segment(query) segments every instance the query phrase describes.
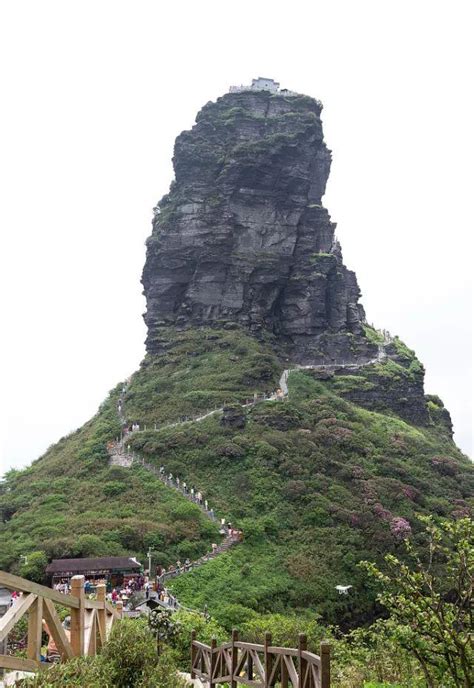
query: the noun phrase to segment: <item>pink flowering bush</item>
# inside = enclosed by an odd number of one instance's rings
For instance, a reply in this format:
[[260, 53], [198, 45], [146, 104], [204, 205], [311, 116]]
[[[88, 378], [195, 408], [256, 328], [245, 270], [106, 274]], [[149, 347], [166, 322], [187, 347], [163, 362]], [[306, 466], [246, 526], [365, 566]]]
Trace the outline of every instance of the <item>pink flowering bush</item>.
[[382, 520], [389, 521], [392, 519], [392, 515], [390, 511], [384, 507], [381, 503], [376, 503], [373, 507], [373, 512], [374, 512], [376, 516]]
[[408, 521], [402, 517], [393, 517], [390, 522], [390, 530], [393, 536], [398, 539], [404, 539], [410, 535], [412, 530], [410, 525]]

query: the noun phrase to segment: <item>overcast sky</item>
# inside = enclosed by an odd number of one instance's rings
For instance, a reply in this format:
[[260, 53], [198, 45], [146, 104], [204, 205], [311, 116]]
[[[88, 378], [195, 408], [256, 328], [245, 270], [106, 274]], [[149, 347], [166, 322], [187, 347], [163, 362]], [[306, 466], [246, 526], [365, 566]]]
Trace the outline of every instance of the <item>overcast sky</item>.
[[414, 349], [426, 367], [426, 392], [439, 394], [451, 411], [458, 444], [471, 454], [472, 291], [469, 281], [471, 274], [473, 123], [470, 2], [334, 0], [303, 2], [134, 1], [100, 0], [75, 2], [18, 0], [0, 5], [1, 98], [0, 159], [2, 251], [2, 374], [3, 468], [24, 466], [39, 456], [52, 443], [90, 418], [111, 388], [137, 368], [143, 356], [145, 333], [140, 278], [154, 205], [167, 190], [172, 177], [171, 157], [175, 136], [191, 125], [200, 106], [226, 92], [231, 84], [249, 83], [257, 75], [275, 78], [285, 87], [322, 99], [325, 138], [334, 158], [325, 203], [336, 222], [346, 264], [357, 272], [369, 321], [398, 335]]

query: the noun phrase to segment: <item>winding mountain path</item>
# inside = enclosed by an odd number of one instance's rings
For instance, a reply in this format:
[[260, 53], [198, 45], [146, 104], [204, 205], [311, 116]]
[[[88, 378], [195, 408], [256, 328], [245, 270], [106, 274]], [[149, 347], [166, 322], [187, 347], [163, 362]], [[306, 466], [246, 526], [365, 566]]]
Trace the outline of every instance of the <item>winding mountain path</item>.
[[[260, 396], [249, 402], [241, 404], [242, 408], [248, 408], [253, 406], [257, 403], [279, 400], [283, 397], [289, 398], [288, 379], [290, 374], [302, 370], [334, 370], [340, 368], [346, 368], [351, 370], [355, 370], [384, 361], [387, 357], [384, 344], [378, 344], [378, 349], [377, 356], [372, 359], [358, 363], [337, 362], [325, 364], [297, 365], [283, 370], [279, 380], [279, 390], [281, 390], [282, 394], [277, 391], [269, 395]], [[199, 422], [215, 415], [223, 413], [223, 407], [218, 407], [203, 414], [183, 420], [170, 423], [160, 426], [154, 426], [153, 430], [160, 431]], [[116, 465], [120, 465], [128, 467], [131, 463], [121, 451], [112, 455], [112, 463]], [[122, 395], [119, 402], [119, 416], [123, 426], [127, 422], [122, 412], [124, 400]], [[145, 429], [141, 429], [133, 432], [141, 432]], [[121, 443], [124, 444], [126, 438], [124, 438]], [[124, 387], [123, 396], [125, 391]]]
[[[138, 456], [126, 449], [126, 442], [129, 435], [125, 435], [121, 440], [108, 445], [110, 464], [128, 468], [137, 463], [156, 476], [169, 487], [178, 491], [185, 497], [199, 506], [207, 518], [216, 522], [216, 516], [213, 510], [206, 508], [207, 502], [197, 500], [195, 496], [198, 492], [193, 495], [181, 483]], [[336, 363], [305, 365], [298, 365], [283, 370], [279, 380], [279, 389], [269, 396], [255, 397], [252, 401], [242, 404], [242, 408], [246, 408], [268, 401], [282, 400], [289, 397], [288, 380], [291, 373], [301, 370], [334, 370], [338, 368], [346, 368], [354, 370], [384, 361], [387, 357], [385, 345], [391, 341], [390, 337], [384, 334], [384, 342], [378, 345], [377, 356], [367, 361], [358, 363]], [[225, 536], [222, 542], [209, 553], [198, 560], [176, 570], [165, 572], [160, 578], [162, 583], [169, 579], [198, 567], [225, 552], [233, 545], [241, 541], [242, 533], [238, 530], [238, 536], [232, 534], [232, 531], [222, 532]], [[195, 417], [153, 428], [157, 432], [202, 421], [214, 415], [223, 413], [224, 408], [220, 407]], [[193, 611], [183, 606], [170, 592], [166, 590], [167, 602], [159, 601], [155, 593], [154, 598], [162, 606], [173, 610], [182, 609]], [[122, 427], [128, 423], [124, 413], [125, 396], [128, 385], [128, 381], [123, 386], [121, 395], [117, 405], [117, 411]], [[145, 430], [137, 429], [132, 434]]]

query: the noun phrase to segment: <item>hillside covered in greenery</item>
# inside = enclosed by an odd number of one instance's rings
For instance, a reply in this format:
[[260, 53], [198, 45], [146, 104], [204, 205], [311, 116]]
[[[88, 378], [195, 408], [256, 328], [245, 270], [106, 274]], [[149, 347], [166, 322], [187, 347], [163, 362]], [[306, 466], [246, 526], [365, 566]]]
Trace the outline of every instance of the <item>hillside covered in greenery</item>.
[[[374, 377], [400, 377], [415, 366], [413, 353], [405, 368], [391, 361], [360, 367], [350, 383], [350, 376], [322, 378], [319, 370], [296, 370], [289, 375], [289, 398], [284, 401], [261, 401], [242, 410], [240, 404], [263, 392], [276, 389], [284, 364], [270, 338], [261, 342], [238, 329], [177, 332], [170, 328], [166, 354], [147, 357], [127, 388], [124, 411], [129, 422], [140, 421], [141, 429], [129, 441], [136, 453], [200, 488], [216, 511], [244, 531], [244, 544], [174, 582], [180, 601], [198, 608], [206, 606], [226, 629], [265, 613], [318, 614], [326, 622], [353, 625], [376, 614], [373, 594], [357, 564], [360, 560], [380, 561], [385, 553], [399, 551], [404, 536], [422, 530], [417, 515], [457, 516], [467, 514], [474, 489], [474, 467], [453, 444], [438, 401], [427, 400], [431, 415], [428, 425], [414, 426], [387, 409], [384, 414], [361, 407], [343, 397], [357, 385], [373, 384]], [[143, 468], [110, 467], [106, 444], [120, 432], [116, 411], [119, 385], [89, 424], [57, 443], [27, 470], [9, 473], [2, 489], [1, 566], [28, 575], [28, 569], [20, 566], [20, 555], [38, 552], [30, 561], [39, 565], [54, 557], [131, 553], [143, 559], [148, 546], [153, 549], [155, 562], [167, 565], [179, 558], [200, 556], [218, 536], [217, 529], [207, 522], [198, 510]], [[199, 422], [167, 427], [170, 422], [221, 406], [241, 413], [240, 428], [223, 423], [221, 412]], [[353, 584], [353, 596], [337, 595], [335, 584]]]

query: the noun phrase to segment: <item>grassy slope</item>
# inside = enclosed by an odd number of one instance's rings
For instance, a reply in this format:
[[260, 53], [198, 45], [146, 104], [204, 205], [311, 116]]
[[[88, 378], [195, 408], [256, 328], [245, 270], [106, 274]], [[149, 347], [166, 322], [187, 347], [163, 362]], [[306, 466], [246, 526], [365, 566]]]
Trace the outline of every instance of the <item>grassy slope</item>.
[[[265, 402], [249, 412], [245, 430], [223, 428], [217, 415], [193, 426], [141, 433], [132, 441], [136, 449], [157, 463], [204, 489], [209, 501], [234, 522], [241, 524], [247, 537], [244, 546], [175, 583], [178, 592], [188, 604], [206, 604], [228, 626], [255, 611], [313, 608], [330, 620], [343, 618], [348, 602], [335, 593], [334, 583], [349, 581], [358, 585], [359, 595], [356, 605], [362, 617], [371, 607], [371, 597], [355, 565], [361, 558], [373, 559], [400, 546], [390, 529], [391, 518], [404, 517], [417, 532], [416, 513], [448, 514], [463, 507], [463, 500], [473, 493], [473, 467], [446, 436], [443, 424], [418, 429], [393, 415], [370, 412], [341, 399], [331, 380], [324, 382], [313, 379], [310, 373], [301, 372], [290, 375], [290, 403]], [[126, 406], [129, 416], [144, 417], [135, 400], [147, 405], [147, 417], [168, 418], [173, 376], [179, 383], [181, 396], [171, 402], [183, 409], [192, 390], [200, 391], [195, 398], [212, 398], [206, 409], [227, 398], [244, 400], [255, 389], [268, 389], [268, 382], [258, 383], [259, 370], [248, 369], [249, 361], [260, 360], [255, 341], [236, 331], [212, 333], [212, 340], [196, 333], [179, 335], [181, 340], [164, 359], [153, 361], [134, 378]], [[284, 363], [264, 348], [262, 352], [269, 364], [265, 374], [276, 385]], [[401, 372], [389, 361], [379, 372], [385, 376]]]
[[[208, 607], [227, 628], [259, 612], [296, 610], [309, 614], [320, 613], [329, 621], [371, 614], [371, 594], [355, 564], [362, 558], [375, 559], [400, 545], [389, 528], [392, 517], [405, 517], [417, 533], [416, 513], [448, 514], [464, 506], [464, 500], [473, 493], [473, 467], [448, 438], [441, 423], [418, 429], [391, 415], [367, 411], [339, 397], [332, 381], [316, 381], [309, 372], [290, 375], [290, 401], [261, 403], [249, 412], [244, 430], [223, 427], [217, 415], [195, 425], [138, 433], [131, 443], [149, 459], [201, 488], [215, 509], [245, 529], [245, 543], [207, 566], [176, 581], [175, 586], [185, 603]], [[214, 536], [197, 513], [189, 514], [181, 499], [141, 472], [107, 468], [103, 444], [117, 432], [114, 392], [97, 417], [74, 435], [61, 441], [30, 468], [12, 478], [12, 490], [2, 497], [6, 508], [13, 504], [17, 511], [3, 526], [2, 540], [6, 545], [1, 564], [8, 567], [29, 549], [44, 549], [50, 556], [77, 553], [78, 534], [87, 534], [89, 549], [82, 554], [133, 552], [142, 556], [149, 544], [161, 553], [156, 557], [163, 563], [196, 550]], [[133, 377], [125, 403], [127, 417], [149, 427], [205, 411], [227, 401], [243, 401], [257, 392], [275, 389], [284, 363], [271, 348], [271, 342], [261, 343], [238, 331], [168, 332], [167, 354], [147, 360]], [[351, 601], [336, 594], [334, 584], [349, 582], [355, 585], [358, 593]]]
[[199, 509], [162, 485], [160, 481], [145, 470], [138, 468], [109, 467], [106, 443], [120, 432], [115, 410], [118, 393], [116, 389], [94, 418], [77, 431], [62, 439], [26, 470], [9, 472], [0, 494], [0, 505], [3, 522], [0, 526], [0, 567], [18, 571], [20, 556], [32, 551], [44, 551], [49, 558], [57, 557], [132, 554], [143, 558], [148, 546], [165, 551], [172, 561], [179, 557], [199, 556], [216, 537], [216, 530], [202, 515]]

